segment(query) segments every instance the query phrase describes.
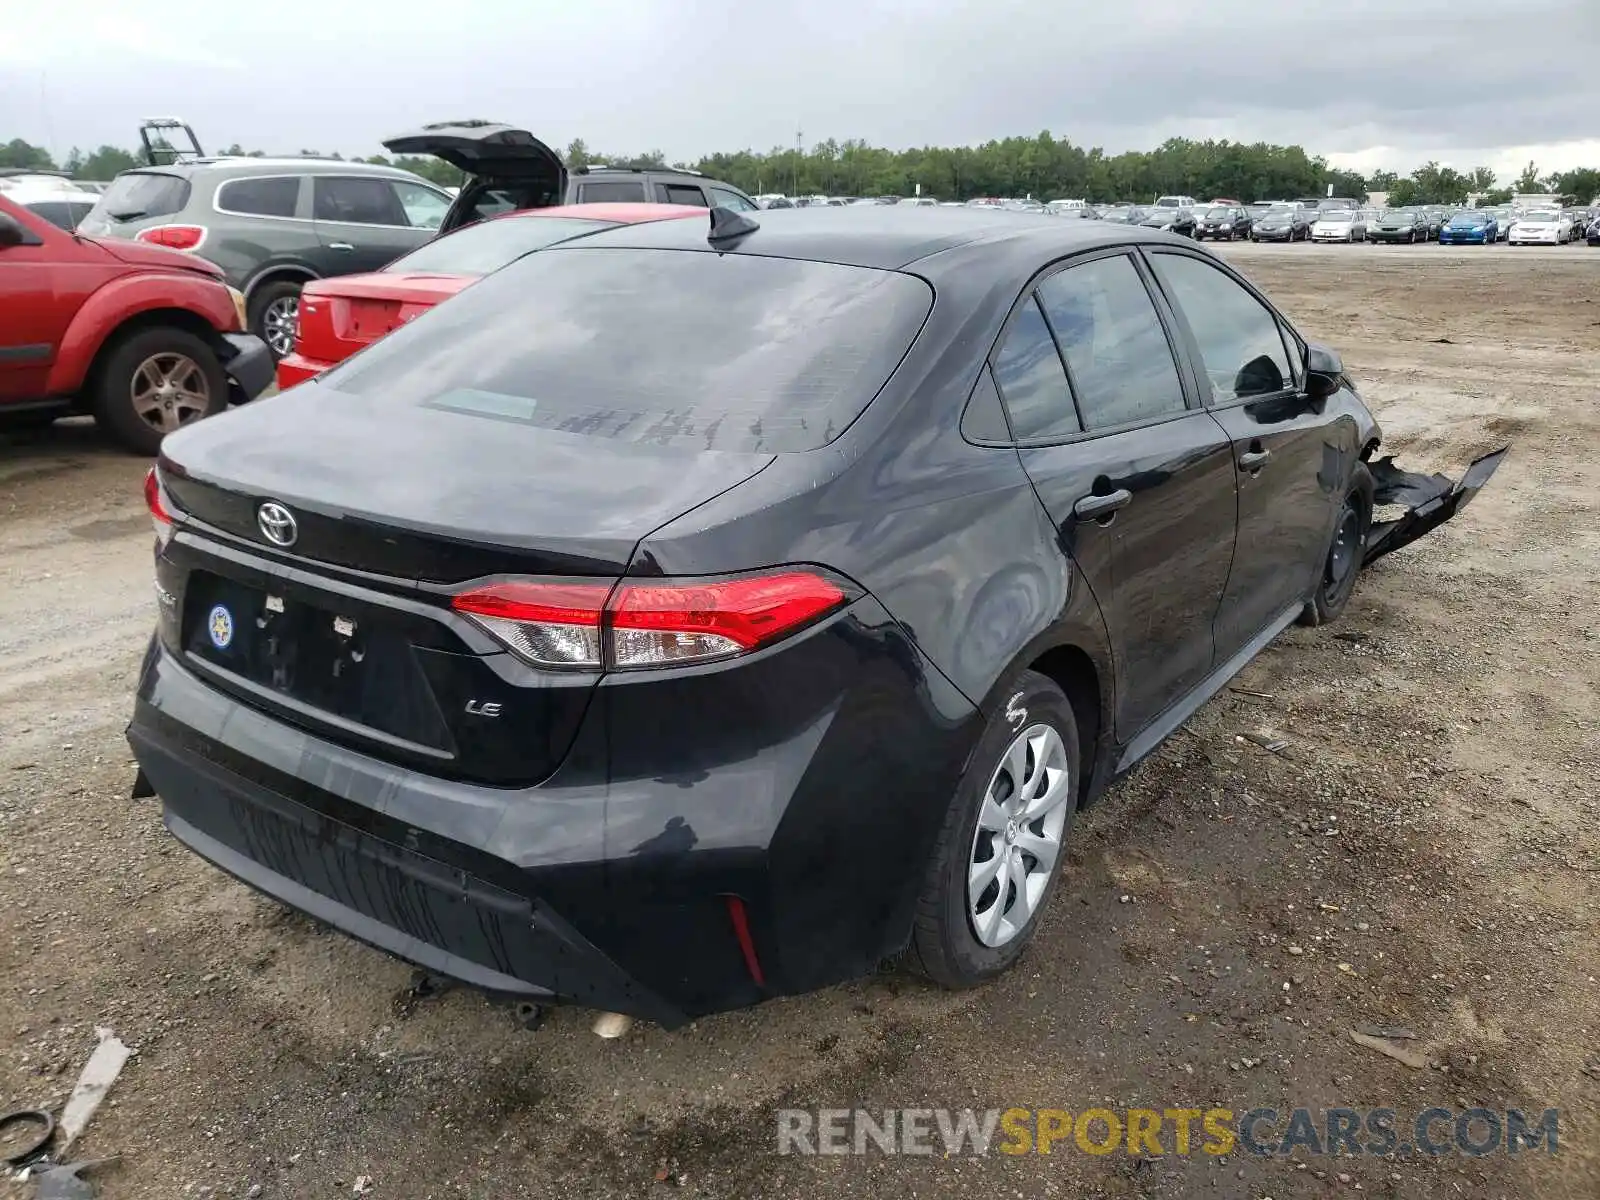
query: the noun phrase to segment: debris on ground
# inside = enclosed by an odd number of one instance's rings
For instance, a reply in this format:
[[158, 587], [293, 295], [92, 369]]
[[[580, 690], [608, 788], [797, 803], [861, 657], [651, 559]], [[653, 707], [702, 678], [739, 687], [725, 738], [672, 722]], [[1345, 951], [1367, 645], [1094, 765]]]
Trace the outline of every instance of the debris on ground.
[[[33, 1109], [22, 1109], [0, 1115], [0, 1160], [10, 1166], [23, 1166], [38, 1157], [54, 1136], [56, 1125], [54, 1117], [47, 1110]], [[31, 1125], [35, 1131], [30, 1135], [25, 1132], [13, 1140], [9, 1132]]]
[[60, 1123], [61, 1142], [57, 1154], [64, 1155], [84, 1129], [118, 1077], [131, 1053], [130, 1049], [106, 1027], [96, 1027], [99, 1043], [84, 1067], [63, 1111]]
[[1428, 1067], [1428, 1060], [1421, 1055], [1383, 1038], [1370, 1035], [1357, 1030], [1350, 1030], [1350, 1037], [1357, 1044], [1376, 1051], [1410, 1068], [1420, 1070]]
[[93, 1200], [95, 1193], [90, 1183], [81, 1177], [83, 1172], [93, 1170], [116, 1160], [112, 1158], [83, 1161], [67, 1164], [47, 1167], [33, 1174], [32, 1179], [37, 1182], [36, 1200]]

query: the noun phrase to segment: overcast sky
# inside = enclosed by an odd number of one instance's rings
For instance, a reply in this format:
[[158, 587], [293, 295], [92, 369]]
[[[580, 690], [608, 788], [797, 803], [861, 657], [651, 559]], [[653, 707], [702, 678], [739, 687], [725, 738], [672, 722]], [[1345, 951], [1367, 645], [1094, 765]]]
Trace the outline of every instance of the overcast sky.
[[1149, 148], [1171, 135], [1299, 143], [1341, 165], [1407, 171], [1429, 157], [1461, 169], [1488, 163], [1508, 182], [1531, 157], [1546, 171], [1600, 162], [1600, 0], [1146, 0], [1141, 4], [1075, 0], [813, 0], [770, 6], [760, 0], [385, 0], [381, 3], [286, 0], [250, 5], [201, 0], [76, 0], [69, 5], [18, 2], [7, 8], [0, 48], [0, 138], [21, 136], [62, 156], [71, 146], [133, 145], [138, 117], [175, 114], [191, 121], [208, 150], [237, 141], [248, 148], [379, 153], [382, 137], [431, 120], [478, 116], [524, 125], [558, 148], [576, 136], [610, 154], [660, 149], [673, 159], [747, 148], [856, 137], [887, 146], [970, 143], [1043, 129], [1112, 151]]

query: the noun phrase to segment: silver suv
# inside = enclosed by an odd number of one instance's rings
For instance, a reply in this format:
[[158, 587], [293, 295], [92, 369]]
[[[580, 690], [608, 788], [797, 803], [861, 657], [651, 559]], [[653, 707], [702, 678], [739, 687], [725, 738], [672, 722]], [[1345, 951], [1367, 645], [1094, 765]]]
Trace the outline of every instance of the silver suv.
[[345, 161], [296, 158], [200, 157], [123, 172], [112, 181], [78, 229], [88, 235], [130, 238], [197, 253], [224, 269], [228, 282], [245, 294], [249, 326], [280, 358], [292, 348], [301, 286], [316, 278], [377, 270], [434, 237], [453, 201], [451, 194], [411, 173], [393, 168]]

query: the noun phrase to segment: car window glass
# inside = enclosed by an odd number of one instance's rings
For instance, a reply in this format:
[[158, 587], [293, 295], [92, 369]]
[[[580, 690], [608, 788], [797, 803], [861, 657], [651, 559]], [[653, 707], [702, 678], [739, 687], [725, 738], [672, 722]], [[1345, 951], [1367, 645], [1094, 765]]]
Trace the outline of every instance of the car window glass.
[[727, 189], [713, 186], [708, 189], [715, 206], [727, 208], [736, 211], [755, 211], [757, 206], [747, 201], [739, 194]]
[[328, 176], [315, 176], [314, 181], [314, 215], [317, 220], [362, 224], [408, 227], [409, 223], [393, 185], [394, 181], [383, 178], [363, 178]]
[[1085, 429], [1098, 429], [1180, 412], [1185, 408], [1183, 390], [1168, 340], [1148, 291], [1131, 259], [1121, 254], [1066, 269], [1044, 280], [1037, 292], [1068, 366]]
[[419, 249], [392, 262], [383, 270], [390, 273], [438, 273], [477, 276], [486, 275], [527, 254], [562, 241], [614, 227], [613, 222], [576, 218], [543, 217], [528, 215], [476, 223], [431, 240]]
[[579, 186], [579, 203], [626, 202], [644, 202], [646, 198], [645, 187], [643, 180], [618, 180], [616, 181], [597, 181], [585, 182]]
[[992, 358], [995, 379], [1006, 407], [1017, 440], [1064, 436], [1079, 432], [1080, 426], [1059, 353], [1035, 298], [1030, 297], [1015, 313]]
[[1188, 255], [1152, 254], [1156, 272], [1173, 303], [1182, 311], [1193, 331], [1216, 403], [1225, 404], [1239, 398], [1274, 393], [1292, 385], [1293, 380], [1276, 317], [1235, 280], [1213, 265]]
[[[906, 273], [743, 254], [716, 255], [643, 248], [583, 249], [581, 242], [524, 256], [411, 321], [318, 378], [333, 391], [373, 397], [390, 419], [422, 430], [443, 429], [439, 419], [481, 422], [482, 437], [495, 437], [505, 423], [645, 445], [777, 453], [813, 450], [837, 438], [869, 405], [911, 347], [934, 303], [930, 285]], [[556, 443], [581, 456], [581, 442]]]
[[991, 371], [986, 368], [981, 372], [962, 417], [961, 429], [964, 436], [971, 441], [1009, 443], [1012, 438]]
[[657, 185], [660, 202], [708, 207], [707, 200], [699, 186], [667, 183]]
[[449, 199], [428, 187], [404, 181], [393, 181], [392, 185], [408, 224], [415, 228], [438, 229], [450, 205]]
[[280, 217], [294, 217], [300, 189], [300, 178], [295, 176], [283, 177], [235, 179], [223, 182], [217, 191], [216, 205], [219, 209], [233, 213]]
[[64, 230], [71, 231], [92, 209], [94, 202], [87, 200], [81, 202], [70, 200], [48, 200], [27, 202], [22, 205], [43, 219]]
[[111, 181], [95, 206], [93, 216], [115, 223], [124, 221], [172, 215], [182, 210], [188, 202], [191, 189], [187, 178], [157, 172], [128, 171], [119, 175]]

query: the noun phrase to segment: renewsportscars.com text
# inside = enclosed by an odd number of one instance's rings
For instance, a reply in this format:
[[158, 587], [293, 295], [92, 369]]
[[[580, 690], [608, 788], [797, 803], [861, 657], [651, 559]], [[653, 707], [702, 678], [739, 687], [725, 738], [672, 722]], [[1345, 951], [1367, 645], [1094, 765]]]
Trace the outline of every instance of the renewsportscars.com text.
[[985, 1110], [936, 1108], [784, 1110], [777, 1111], [778, 1154], [942, 1156], [1071, 1152], [1099, 1155], [1118, 1153], [1149, 1156], [1205, 1154], [1219, 1156], [1240, 1151], [1259, 1156], [1286, 1155], [1296, 1150], [1312, 1154], [1375, 1155], [1406, 1153], [1483, 1155], [1541, 1149], [1552, 1154], [1559, 1151], [1559, 1109], [1551, 1108], [1531, 1116], [1519, 1110], [1427, 1108], [1405, 1117], [1392, 1108], [1252, 1109], [1239, 1113], [1229, 1108], [1015, 1108]]

